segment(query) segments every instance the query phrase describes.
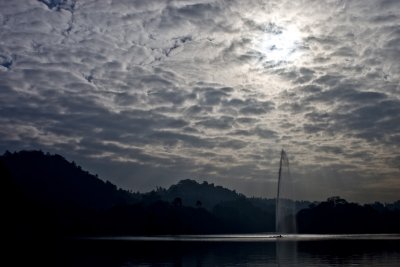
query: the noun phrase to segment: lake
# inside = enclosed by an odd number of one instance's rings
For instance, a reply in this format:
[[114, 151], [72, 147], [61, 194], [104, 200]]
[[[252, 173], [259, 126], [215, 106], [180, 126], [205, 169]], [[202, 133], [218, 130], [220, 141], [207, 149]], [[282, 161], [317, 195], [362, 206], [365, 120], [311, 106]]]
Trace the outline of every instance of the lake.
[[103, 267], [155, 266], [293, 266], [400, 266], [400, 235], [287, 235], [280, 237], [268, 234], [259, 235], [213, 235], [191, 236], [155, 236], [87, 238], [69, 240], [62, 243], [55, 243], [49, 248], [30, 254], [26, 259], [32, 264], [62, 266]]

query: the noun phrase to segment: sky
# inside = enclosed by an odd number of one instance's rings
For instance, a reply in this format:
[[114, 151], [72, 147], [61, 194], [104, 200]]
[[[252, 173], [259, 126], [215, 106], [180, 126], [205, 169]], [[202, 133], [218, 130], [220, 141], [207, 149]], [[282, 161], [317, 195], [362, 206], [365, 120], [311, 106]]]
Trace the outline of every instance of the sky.
[[0, 152], [36, 149], [59, 154], [123, 188], [144, 192], [160, 186], [167, 187], [182, 179], [204, 180], [236, 190], [250, 196], [275, 197], [281, 148], [285, 149], [289, 159], [291, 177], [298, 199], [321, 200], [337, 195], [352, 201], [365, 202], [379, 201], [390, 202], [400, 198], [400, 0], [246, 0], [39, 0], [0, 0]]

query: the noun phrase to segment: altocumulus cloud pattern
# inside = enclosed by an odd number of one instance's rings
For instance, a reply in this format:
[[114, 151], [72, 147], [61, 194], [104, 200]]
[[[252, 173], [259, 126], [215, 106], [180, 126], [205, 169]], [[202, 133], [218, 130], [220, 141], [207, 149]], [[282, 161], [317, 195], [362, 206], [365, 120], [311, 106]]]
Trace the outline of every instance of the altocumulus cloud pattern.
[[299, 198], [320, 199], [336, 193], [350, 200], [367, 201], [371, 198], [390, 201], [397, 198], [400, 187], [400, 0], [299, 0], [244, 1], [194, 0], [171, 1], [153, 0], [46, 0], [14, 1], [0, 0], [0, 150], [41, 149], [62, 154], [121, 186], [147, 191], [157, 185], [166, 186], [183, 178], [206, 179], [236, 189], [249, 195], [274, 196], [279, 153], [282, 146], [288, 151]]

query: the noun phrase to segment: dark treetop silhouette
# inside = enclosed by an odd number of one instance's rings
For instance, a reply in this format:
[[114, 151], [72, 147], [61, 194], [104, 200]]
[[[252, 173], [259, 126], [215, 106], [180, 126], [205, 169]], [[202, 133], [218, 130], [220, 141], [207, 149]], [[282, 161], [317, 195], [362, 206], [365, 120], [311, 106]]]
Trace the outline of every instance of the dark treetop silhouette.
[[[167, 189], [159, 188], [148, 193], [134, 193], [119, 188], [110, 182], [100, 180], [97, 176], [89, 173], [73, 162], [69, 162], [59, 155], [52, 155], [38, 151], [23, 151], [14, 153], [6, 152], [0, 159], [0, 172], [2, 187], [2, 200], [3, 236], [11, 238], [53, 238], [65, 236], [122, 235], [167, 234], [240, 233], [273, 232], [275, 227], [275, 199], [250, 198], [231, 190], [205, 182], [201, 183], [191, 180], [183, 180]], [[299, 232], [335, 233], [384, 232], [400, 232], [400, 201], [385, 205], [378, 203], [363, 206], [335, 197], [321, 203], [296, 202], [298, 227]]]

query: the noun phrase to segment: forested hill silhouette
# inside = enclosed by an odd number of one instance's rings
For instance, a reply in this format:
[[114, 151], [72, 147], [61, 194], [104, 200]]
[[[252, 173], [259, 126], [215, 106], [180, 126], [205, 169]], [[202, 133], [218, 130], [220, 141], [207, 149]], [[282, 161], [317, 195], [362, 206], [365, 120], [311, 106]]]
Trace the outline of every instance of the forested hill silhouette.
[[[249, 198], [232, 190], [206, 182], [199, 183], [193, 180], [183, 180], [167, 189], [162, 188], [146, 193], [135, 193], [119, 188], [110, 182], [102, 180], [84, 170], [74, 162], [69, 162], [60, 155], [53, 155], [39, 151], [22, 151], [13, 153], [7, 152], [0, 158], [0, 174], [2, 186], [2, 205], [3, 237], [16, 238], [36, 238], [72, 236], [172, 234], [248, 233], [263, 232], [273, 232], [275, 228], [275, 199]], [[297, 202], [299, 229], [303, 232], [334, 233], [371, 232], [400, 232], [400, 202], [389, 204], [376, 203], [362, 206], [354, 203], [349, 203], [339, 198], [332, 198], [323, 203]], [[370, 227], [356, 227], [370, 219]]]
[[157, 188], [156, 193], [164, 200], [168, 201], [172, 201], [177, 197], [181, 198], [185, 206], [191, 206], [196, 207], [200, 206], [205, 208], [211, 210], [218, 204], [222, 202], [236, 201], [242, 198], [247, 198], [242, 194], [238, 193], [234, 190], [230, 190], [221, 186], [215, 186], [214, 184], [206, 182], [199, 183], [193, 180], [188, 179], [179, 181], [176, 185], [171, 186], [167, 189]]
[[7, 171], [9, 175], [12, 179], [12, 183], [24, 194], [38, 201], [52, 202], [54, 204], [69, 205], [71, 206], [78, 205], [82, 208], [105, 209], [112, 207], [118, 204], [133, 203], [138, 196], [121, 189], [117, 189], [115, 185], [108, 181], [105, 182], [84, 170], [74, 162], [69, 162], [60, 155], [52, 155], [38, 151], [22, 151], [17, 153], [6, 152], [0, 159], [2, 172]]
[[150, 234], [238, 233], [268, 231], [274, 231], [274, 200], [250, 199], [234, 191], [205, 182], [200, 184], [192, 180], [184, 180], [167, 189], [159, 188], [148, 193], [133, 193], [119, 188], [110, 182], [102, 180], [84, 170], [74, 162], [69, 162], [60, 155], [53, 155], [39, 151], [22, 151], [13, 153], [7, 152], [0, 158], [0, 171], [3, 187], [3, 203], [7, 203], [3, 214], [8, 227], [4, 234], [22, 237], [41, 235], [54, 236]]
[[378, 202], [371, 204], [360, 205], [356, 203], [350, 203], [337, 196], [329, 198], [325, 201], [298, 212], [297, 217], [298, 228], [300, 232], [311, 233], [400, 233], [400, 201], [385, 205]]

